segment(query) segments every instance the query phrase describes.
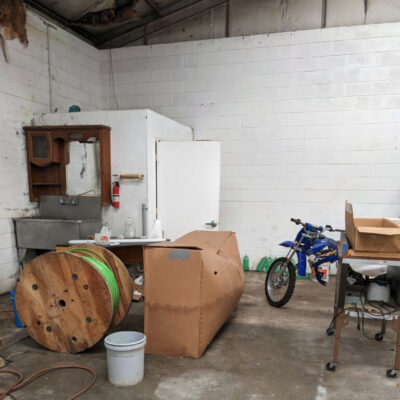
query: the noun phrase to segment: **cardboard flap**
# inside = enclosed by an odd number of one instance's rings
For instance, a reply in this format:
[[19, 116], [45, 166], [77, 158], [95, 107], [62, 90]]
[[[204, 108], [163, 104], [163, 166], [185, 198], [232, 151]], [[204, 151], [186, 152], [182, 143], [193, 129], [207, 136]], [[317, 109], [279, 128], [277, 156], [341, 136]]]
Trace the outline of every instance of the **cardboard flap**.
[[233, 233], [234, 232], [228, 231], [206, 231], [198, 230], [189, 233], [176, 240], [175, 243], [180, 246], [194, 246], [198, 248], [216, 253]]
[[350, 243], [351, 247], [355, 247], [355, 228], [354, 221], [352, 204], [346, 200], [345, 205], [345, 225], [346, 235]]
[[230, 231], [205, 231], [197, 230], [189, 233], [179, 238], [173, 242], [166, 242], [158, 243], [151, 246], [154, 247], [165, 247], [182, 248], [202, 250], [206, 250], [217, 254], [220, 249], [224, 244], [234, 233]]
[[219, 257], [220, 256], [231, 260], [238, 264], [241, 268], [242, 270], [242, 263], [240, 255], [238, 248], [238, 244], [237, 239], [235, 234], [231, 234], [223, 244], [218, 252]]
[[391, 236], [400, 234], [400, 228], [399, 228], [375, 227], [361, 226], [357, 227], [357, 229], [358, 233], [362, 233], [380, 235]]
[[146, 247], [165, 248], [181, 248], [197, 250], [201, 250], [201, 248], [195, 245], [189, 245], [179, 244], [175, 241], [164, 241], [166, 242], [161, 242], [148, 245], [146, 245]]

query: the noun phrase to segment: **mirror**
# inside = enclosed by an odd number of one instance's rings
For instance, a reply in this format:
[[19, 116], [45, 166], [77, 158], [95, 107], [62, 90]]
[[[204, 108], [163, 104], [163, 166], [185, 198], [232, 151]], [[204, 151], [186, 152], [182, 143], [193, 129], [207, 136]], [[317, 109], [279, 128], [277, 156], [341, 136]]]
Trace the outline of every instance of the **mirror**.
[[67, 187], [67, 195], [86, 195], [97, 196], [101, 194], [100, 163], [100, 144], [98, 141], [84, 142], [73, 141], [68, 143], [69, 147], [69, 162], [66, 167]]
[[82, 195], [101, 196], [101, 202], [104, 206], [111, 203], [110, 128], [102, 125], [74, 125], [69, 126], [40, 126], [24, 127], [27, 138], [28, 170], [30, 201], [39, 201], [42, 195], [56, 195], [60, 196], [71, 195]]

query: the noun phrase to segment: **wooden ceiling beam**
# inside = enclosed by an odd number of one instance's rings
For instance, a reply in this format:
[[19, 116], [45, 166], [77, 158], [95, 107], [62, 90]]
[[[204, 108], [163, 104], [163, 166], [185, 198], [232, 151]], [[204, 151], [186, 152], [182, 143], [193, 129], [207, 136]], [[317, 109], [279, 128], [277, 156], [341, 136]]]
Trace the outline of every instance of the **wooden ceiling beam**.
[[122, 33], [113, 32], [104, 35], [97, 43], [97, 47], [101, 49], [120, 47], [126, 46], [138, 40], [145, 38], [150, 35], [161, 31], [205, 13], [215, 8], [228, 3], [228, 0], [198, 0], [196, 1], [189, 0], [174, 3], [175, 7], [179, 4], [187, 4], [173, 12], [166, 12], [167, 8], [161, 10], [163, 16], [157, 17], [148, 17], [131, 26], [128, 30]]
[[59, 26], [69, 32], [77, 36], [81, 39], [90, 44], [95, 45], [95, 37], [86, 31], [78, 27], [72, 27], [70, 21], [46, 7], [34, 0], [23, 0], [28, 10], [30, 10], [49, 21]]
[[155, 12], [158, 16], [159, 16], [163, 15], [161, 14], [161, 10], [154, 0], [145, 0], [145, 1]]

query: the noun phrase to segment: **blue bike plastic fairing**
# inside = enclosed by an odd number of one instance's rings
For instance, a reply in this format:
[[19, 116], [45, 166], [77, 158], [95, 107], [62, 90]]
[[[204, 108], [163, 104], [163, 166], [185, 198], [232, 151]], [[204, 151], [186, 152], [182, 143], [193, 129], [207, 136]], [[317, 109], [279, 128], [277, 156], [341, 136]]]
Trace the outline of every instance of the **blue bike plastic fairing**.
[[[314, 245], [307, 250], [307, 256], [314, 255], [318, 258], [313, 264], [314, 269], [317, 281], [325, 286], [326, 282], [323, 279], [323, 274], [319, 273], [318, 267], [322, 264], [327, 262], [331, 263], [338, 260], [338, 255], [337, 242], [329, 238], [322, 238], [324, 239], [317, 240]], [[317, 254], [321, 251], [324, 251], [325, 248], [325, 253]]]
[[308, 223], [306, 224], [306, 228], [307, 230], [316, 231], [323, 231], [323, 227], [322, 226], [318, 226]]
[[314, 255], [321, 251], [326, 247], [327, 247], [331, 244], [329, 238], [324, 238], [316, 240], [315, 240], [313, 245], [308, 249], [307, 250], [307, 254], [309, 255], [314, 254]]
[[285, 247], [293, 248], [294, 243], [292, 242], [294, 241], [285, 241], [283, 242], [278, 245]]
[[305, 253], [299, 251], [297, 252], [296, 252], [298, 259], [298, 275], [303, 276], [303, 277], [306, 276], [306, 262], [307, 258]]

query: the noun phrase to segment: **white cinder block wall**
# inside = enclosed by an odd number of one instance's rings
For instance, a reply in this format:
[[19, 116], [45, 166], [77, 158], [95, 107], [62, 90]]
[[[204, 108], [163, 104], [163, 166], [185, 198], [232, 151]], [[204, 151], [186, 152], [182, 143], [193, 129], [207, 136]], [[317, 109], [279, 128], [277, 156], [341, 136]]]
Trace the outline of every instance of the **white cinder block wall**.
[[[283, 252], [276, 243], [294, 236], [296, 229], [288, 220], [293, 216], [317, 223], [344, 226], [344, 199], [351, 200], [358, 216], [400, 216], [400, 168], [399, 157], [400, 135], [400, 23], [328, 29], [117, 49], [112, 51], [113, 61], [111, 66], [109, 51], [99, 51], [60, 29], [49, 28], [38, 18], [28, 13], [29, 46], [25, 49], [16, 41], [7, 41], [10, 63], [6, 64], [0, 52], [0, 275], [0, 292], [10, 289], [15, 279], [17, 260], [11, 218], [34, 214], [36, 205], [29, 202], [26, 169], [25, 141], [21, 127], [31, 122], [33, 113], [68, 110], [70, 104], [78, 104], [85, 110], [118, 108], [149, 108], [194, 127], [196, 139], [222, 140], [221, 228], [237, 231], [242, 255], [249, 254], [253, 267], [263, 255], [279, 255]], [[115, 93], [109, 86], [115, 81]]]
[[[61, 29], [48, 28], [38, 17], [28, 14], [28, 33], [29, 45], [26, 49], [16, 40], [6, 42], [10, 63], [6, 63], [0, 50], [0, 293], [10, 290], [14, 285], [18, 268], [16, 248], [11, 218], [32, 215], [36, 210], [36, 204], [29, 202], [26, 162], [25, 139], [22, 128], [25, 125], [30, 125], [33, 114], [58, 110], [68, 110], [70, 105], [77, 104], [85, 110], [103, 109], [108, 107], [108, 86], [102, 84], [109, 79], [108, 74], [104, 77], [100, 70], [101, 59], [108, 56]], [[47, 35], [47, 28], [49, 32], [49, 39]]]
[[400, 210], [400, 23], [393, 23], [274, 34], [117, 49], [112, 51], [115, 90], [119, 108], [149, 107], [167, 116], [194, 127], [195, 138], [222, 140], [221, 229], [237, 231], [242, 255], [248, 254], [253, 266], [265, 255], [279, 256], [284, 251], [276, 245], [281, 241], [293, 238], [296, 229], [288, 218], [299, 217], [310, 222], [344, 228], [344, 203], [347, 198], [354, 203], [355, 213], [360, 216], [399, 216]]

